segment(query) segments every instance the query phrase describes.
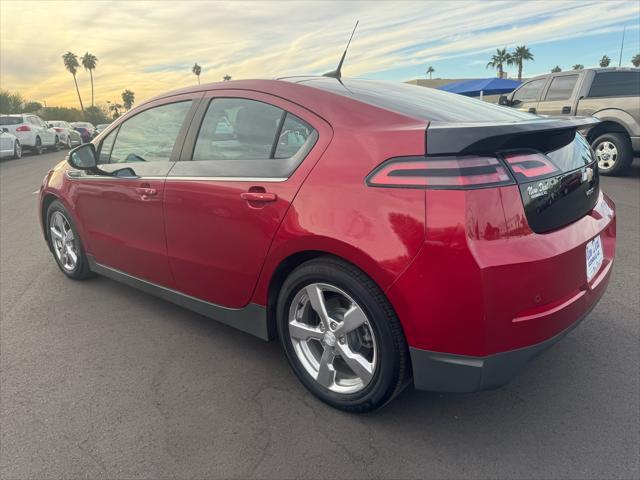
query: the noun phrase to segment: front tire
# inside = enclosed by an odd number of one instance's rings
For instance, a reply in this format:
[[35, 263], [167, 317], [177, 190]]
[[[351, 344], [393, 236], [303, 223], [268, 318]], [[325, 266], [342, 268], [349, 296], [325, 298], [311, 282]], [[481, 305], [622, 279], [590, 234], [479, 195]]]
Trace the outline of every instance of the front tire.
[[20, 159], [22, 156], [22, 148], [20, 143], [17, 139], [14, 144], [14, 150], [13, 159]]
[[67, 136], [66, 147], [67, 149], [71, 149], [72, 147], [72, 141], [70, 136], [71, 135]]
[[47, 239], [55, 260], [61, 271], [68, 277], [75, 280], [82, 280], [92, 276], [80, 237], [73, 221], [71, 217], [60, 201], [54, 200], [47, 210], [46, 219], [46, 225]]
[[596, 138], [592, 143], [592, 147], [595, 153], [598, 164], [598, 170], [600, 174], [610, 176], [618, 176], [623, 174], [631, 164], [633, 160], [633, 153], [630, 139], [624, 133], [606, 133]]
[[389, 302], [374, 282], [359, 269], [341, 260], [331, 257], [322, 257], [304, 263], [290, 274], [284, 283], [279, 295], [277, 309], [278, 333], [287, 358], [295, 374], [310, 392], [329, 405], [345, 411], [359, 413], [377, 409], [389, 402], [408, 384], [409, 368], [407, 347], [401, 326]]
[[52, 147], [51, 148], [52, 151], [59, 151], [60, 149], [60, 143], [59, 138], [57, 135], [54, 140], [54, 143]]

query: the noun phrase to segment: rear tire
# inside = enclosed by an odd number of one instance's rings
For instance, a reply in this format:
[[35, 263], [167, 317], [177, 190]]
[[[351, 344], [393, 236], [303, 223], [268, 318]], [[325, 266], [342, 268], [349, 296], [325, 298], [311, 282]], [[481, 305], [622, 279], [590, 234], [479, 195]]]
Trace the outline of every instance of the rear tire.
[[54, 140], [54, 143], [52, 147], [51, 148], [52, 151], [59, 151], [60, 149], [60, 143], [59, 138], [57, 135]]
[[60, 201], [54, 200], [47, 209], [46, 218], [46, 226], [47, 240], [57, 265], [66, 276], [74, 280], [83, 280], [94, 276], [90, 269], [86, 255], [76, 227], [71, 216], [64, 207]]
[[67, 149], [71, 149], [72, 147], [72, 141], [70, 135], [67, 136], [66, 147]]
[[20, 159], [22, 156], [22, 148], [20, 143], [17, 139], [14, 144], [14, 150], [13, 159]]
[[36, 137], [35, 144], [33, 151], [36, 155], [40, 155], [43, 153], [43, 149], [42, 142], [40, 138], [41, 137]]
[[595, 153], [598, 164], [598, 170], [600, 174], [608, 176], [616, 176], [623, 175], [632, 162], [633, 158], [633, 153], [631, 143], [629, 137], [622, 133], [612, 132], [614, 133], [606, 133], [596, 138], [592, 143], [592, 147]]
[[[369, 277], [354, 266], [336, 258], [326, 256], [306, 262], [293, 271], [283, 283], [277, 302], [277, 325], [280, 340], [290, 365], [297, 377], [310, 392], [324, 402], [340, 410], [357, 413], [371, 411], [381, 407], [393, 399], [407, 385], [409, 378], [409, 364], [407, 344], [399, 320], [383, 293]], [[327, 322], [323, 322], [317, 311], [327, 311]], [[327, 306], [318, 308], [319, 304]]]

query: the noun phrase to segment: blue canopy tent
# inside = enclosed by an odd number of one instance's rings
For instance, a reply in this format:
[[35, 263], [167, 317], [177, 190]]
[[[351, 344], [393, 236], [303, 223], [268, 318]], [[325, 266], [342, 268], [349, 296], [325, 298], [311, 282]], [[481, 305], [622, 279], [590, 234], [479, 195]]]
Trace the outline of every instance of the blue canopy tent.
[[438, 87], [438, 89], [471, 97], [480, 97], [481, 100], [484, 95], [493, 95], [509, 93], [517, 88], [521, 83], [520, 81], [507, 79], [502, 79], [493, 77], [486, 79], [477, 79], [451, 83]]

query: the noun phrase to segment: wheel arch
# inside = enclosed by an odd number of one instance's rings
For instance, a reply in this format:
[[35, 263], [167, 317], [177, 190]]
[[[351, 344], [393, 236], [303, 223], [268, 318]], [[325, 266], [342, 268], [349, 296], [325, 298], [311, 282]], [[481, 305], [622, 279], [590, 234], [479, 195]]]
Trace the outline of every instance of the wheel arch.
[[261, 295], [266, 301], [267, 325], [270, 340], [277, 337], [276, 317], [277, 301], [281, 288], [289, 274], [302, 264], [313, 259], [323, 257], [328, 257], [336, 259], [349, 264], [360, 270], [366, 275], [384, 292], [385, 288], [380, 281], [380, 275], [372, 275], [369, 269], [363, 267], [363, 262], [355, 260], [348, 255], [344, 255], [328, 249], [307, 249], [294, 252], [281, 259], [275, 266], [268, 277], [268, 281], [265, 294]]
[[46, 214], [50, 205], [56, 200], [59, 200], [59, 197], [47, 191], [44, 195], [42, 199], [40, 211], [40, 220], [42, 228], [44, 238], [50, 248], [49, 240], [46, 223]]

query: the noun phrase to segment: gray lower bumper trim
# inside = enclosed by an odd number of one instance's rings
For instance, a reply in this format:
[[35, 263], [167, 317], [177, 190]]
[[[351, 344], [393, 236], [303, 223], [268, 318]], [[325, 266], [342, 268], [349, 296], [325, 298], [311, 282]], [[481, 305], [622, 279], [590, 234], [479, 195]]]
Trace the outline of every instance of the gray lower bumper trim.
[[590, 312], [590, 310], [565, 330], [545, 341], [528, 347], [499, 353], [485, 357], [475, 357], [429, 351], [410, 347], [410, 355], [412, 363], [414, 385], [416, 389], [443, 392], [471, 392], [497, 388], [509, 382], [526, 363], [560, 340], [578, 325]]

